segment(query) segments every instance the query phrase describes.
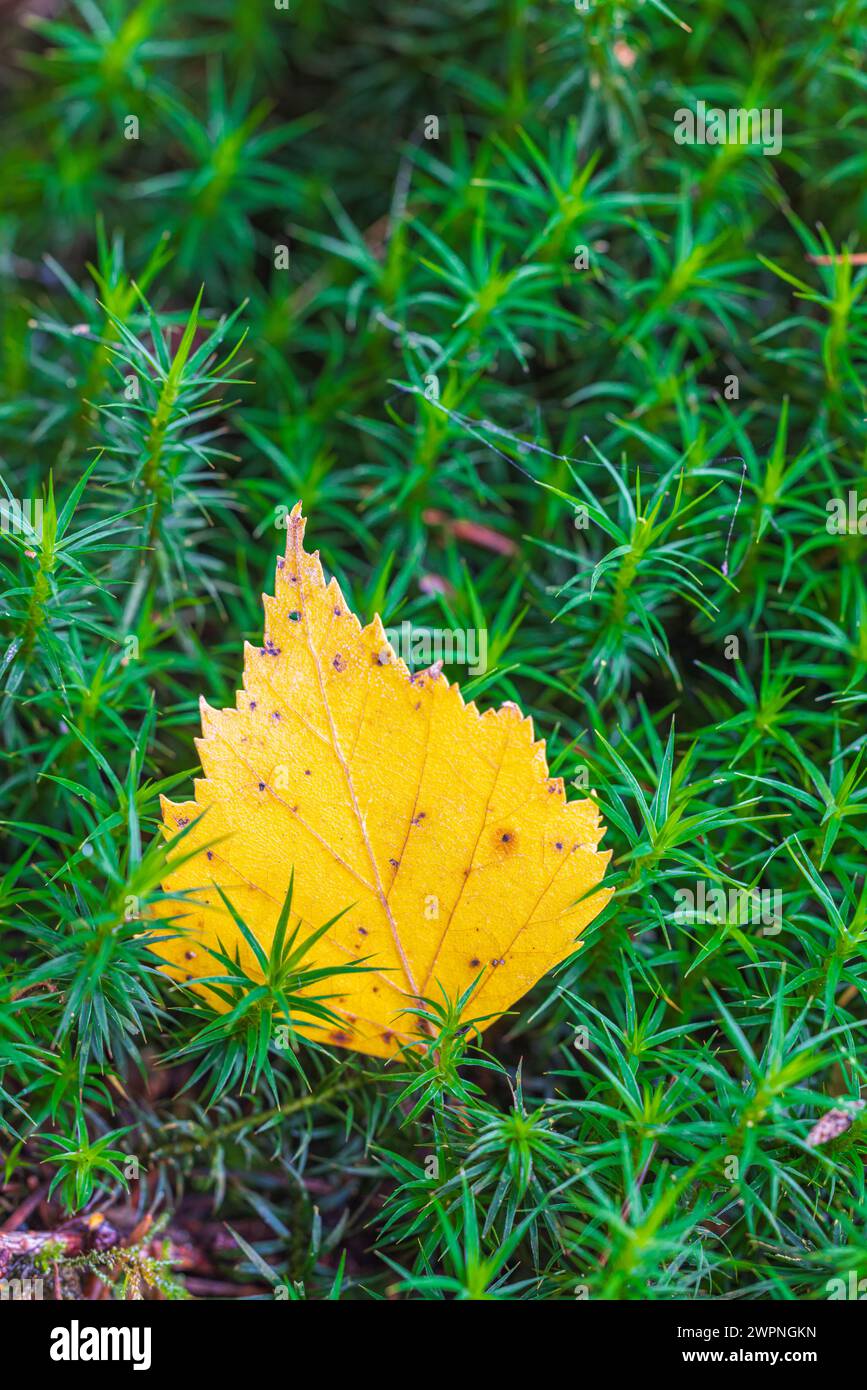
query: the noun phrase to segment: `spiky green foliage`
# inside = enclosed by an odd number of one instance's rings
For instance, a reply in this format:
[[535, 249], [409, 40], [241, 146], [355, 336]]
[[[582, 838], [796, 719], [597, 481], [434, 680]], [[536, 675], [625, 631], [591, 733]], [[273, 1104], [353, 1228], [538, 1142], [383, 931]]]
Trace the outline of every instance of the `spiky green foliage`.
[[[21, 1207], [34, 1178], [50, 1187], [55, 1225], [68, 1210], [132, 1211], [128, 1249], [88, 1258], [120, 1297], [128, 1281], [172, 1293], [172, 1223], [227, 1221], [235, 1239], [207, 1249], [224, 1285], [297, 1299], [827, 1298], [829, 1278], [867, 1277], [863, 1163], [867, 915], [864, 738], [867, 691], [867, 472], [864, 447], [867, 269], [858, 261], [866, 158], [859, 135], [866, 0], [829, 0], [811, 11], [735, 5], [493, 0], [412, 8], [394, 1], [315, 3], [80, 0], [7, 22], [0, 314], [3, 526], [0, 956], [1, 1219]], [[577, 954], [481, 1041], [436, 992], [421, 1011], [429, 1042], [390, 1066], [300, 1041], [295, 1024], [327, 1016], [332, 981], [312, 978], [288, 903], [279, 936], [252, 975], [221, 950], [211, 972], [229, 1010], [220, 1016], [159, 973], [142, 932], [163, 880], [157, 798], [190, 783], [197, 696], [231, 704], [243, 638], [255, 639], [287, 512], [300, 496], [355, 611], [394, 626], [488, 632], [487, 670], [448, 669], [480, 703], [516, 699], [548, 739], [551, 769], [597, 799], [608, 827], [614, 899]], [[674, 142], [675, 111], [698, 103], [782, 112], [783, 150]], [[816, 1145], [810, 1130], [832, 1108], [848, 1117], [838, 1138]], [[169, 1221], [157, 1247], [136, 1223], [159, 1201]]]

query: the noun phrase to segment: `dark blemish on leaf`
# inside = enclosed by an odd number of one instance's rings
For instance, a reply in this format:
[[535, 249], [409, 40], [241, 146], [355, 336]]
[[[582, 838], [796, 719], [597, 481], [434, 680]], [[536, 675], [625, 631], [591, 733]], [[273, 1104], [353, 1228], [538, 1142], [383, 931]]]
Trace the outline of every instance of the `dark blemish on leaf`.
[[272, 719], [279, 721], [281, 719], [281, 715], [280, 711], [276, 710], [272, 712]]
[[189, 817], [182, 816], [178, 818], [176, 823], [178, 828], [183, 828], [189, 824]]
[[334, 608], [333, 612], [335, 616], [343, 616], [342, 611], [339, 606]]
[[206, 856], [209, 861], [213, 859], [213, 851], [209, 850], [206, 851]]
[[481, 963], [478, 958], [475, 957], [470, 960], [470, 968], [476, 968], [480, 967]]
[[330, 1036], [332, 1041], [339, 1043], [349, 1043], [351, 1040], [351, 1036], [347, 1033], [343, 1031], [333, 1031]]
[[272, 640], [269, 638], [266, 639], [264, 647], [262, 649], [262, 653], [274, 657], [280, 656], [280, 649], [275, 646]]
[[308, 768], [304, 773], [305, 776], [311, 776], [311, 772]]
[[258, 784], [258, 789], [261, 791], [265, 790], [265, 785], [267, 785], [263, 782], [261, 780]]
[[184, 953], [184, 958], [187, 960], [192, 960], [196, 958], [196, 954], [193, 950], [189, 950]]
[[250, 711], [254, 711], [257, 707], [257, 701], [251, 699], [249, 706]]
[[421, 708], [421, 704], [420, 702], [416, 702], [415, 707], [414, 705], [415, 710], [419, 710]]
[[501, 836], [501, 841], [504, 843], [509, 843], [511, 839], [511, 835], [507, 832], [504, 832]]
[[397, 868], [399, 865], [398, 860], [393, 858], [389, 858], [389, 864], [393, 867]]
[[346, 664], [340, 653], [337, 653], [334, 657], [332, 663], [333, 666], [339, 673], [346, 669]]
[[496, 958], [491, 961], [491, 966], [495, 968], [506, 963], [503, 958]]
[[555, 843], [555, 848], [559, 851], [563, 850], [563, 846], [562, 842], [559, 841]]
[[281, 557], [277, 561], [277, 568], [281, 570], [285, 567], [285, 559]]
[[372, 986], [372, 991], [375, 995], [379, 993], [379, 987], [375, 986]]
[[368, 933], [367, 929], [362, 926], [358, 926], [358, 931], [361, 935], [367, 937]]
[[389, 1043], [393, 1040], [394, 1034], [390, 1031], [386, 1031], [381, 1034], [381, 1038], [384, 1042]]

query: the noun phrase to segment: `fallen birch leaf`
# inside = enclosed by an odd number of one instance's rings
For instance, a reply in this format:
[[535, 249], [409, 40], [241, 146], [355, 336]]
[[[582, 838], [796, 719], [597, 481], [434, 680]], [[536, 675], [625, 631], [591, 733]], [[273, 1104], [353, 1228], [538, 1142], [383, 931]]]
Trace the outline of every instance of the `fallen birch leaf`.
[[255, 972], [255, 959], [220, 898], [217, 884], [267, 951], [294, 870], [293, 915], [310, 931], [344, 912], [312, 950], [315, 965], [332, 967], [364, 960], [369, 970], [335, 979], [329, 1001], [342, 1026], [323, 1031], [298, 1025], [322, 1041], [385, 1057], [419, 1036], [404, 1011], [441, 988], [454, 1000], [482, 975], [468, 1008], [471, 1016], [500, 1015], [575, 948], [576, 938], [607, 902], [609, 890], [596, 890], [611, 854], [596, 850], [603, 831], [593, 801], [566, 802], [562, 778], [549, 778], [543, 743], [535, 741], [531, 721], [511, 702], [481, 715], [436, 668], [412, 674], [390, 647], [378, 615], [365, 629], [349, 611], [336, 580], [325, 583], [318, 555], [303, 550], [305, 522], [297, 505], [289, 518], [285, 558], [278, 560], [276, 594], [265, 598], [265, 644], [245, 649], [244, 685], [234, 710], [216, 711], [201, 703], [203, 737], [197, 741], [204, 777], [195, 783], [195, 801], [162, 804], [167, 836], [188, 827], [163, 889], [188, 895], [188, 902], [160, 904], [182, 936], [156, 945], [171, 973], [189, 981], [216, 972], [205, 946], [238, 947], [243, 966]]

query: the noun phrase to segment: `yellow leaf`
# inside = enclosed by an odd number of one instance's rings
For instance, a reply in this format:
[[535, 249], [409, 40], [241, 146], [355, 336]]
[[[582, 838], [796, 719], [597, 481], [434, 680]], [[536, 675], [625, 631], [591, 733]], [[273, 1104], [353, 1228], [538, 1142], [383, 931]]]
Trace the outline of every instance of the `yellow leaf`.
[[312, 950], [317, 966], [341, 966], [364, 959], [371, 970], [328, 980], [329, 1003], [342, 1020], [341, 1028], [308, 1030], [323, 1041], [386, 1057], [418, 1036], [418, 1023], [403, 1014], [423, 996], [439, 998], [438, 984], [454, 1000], [484, 971], [467, 1016], [500, 1015], [575, 948], [576, 937], [603, 907], [610, 891], [596, 889], [611, 854], [596, 850], [603, 831], [592, 801], [566, 802], [562, 779], [548, 777], [544, 743], [534, 741], [532, 723], [512, 702], [480, 715], [435, 668], [412, 674], [389, 646], [378, 615], [365, 629], [348, 609], [336, 580], [325, 583], [318, 555], [303, 550], [305, 523], [298, 503], [288, 520], [286, 556], [278, 561], [275, 597], [265, 596], [265, 645], [245, 649], [244, 685], [234, 710], [215, 711], [202, 702], [202, 738], [197, 741], [204, 777], [195, 783], [195, 802], [162, 804], [167, 836], [190, 827], [174, 856], [198, 852], [168, 874], [163, 889], [190, 895], [187, 905], [161, 904], [184, 936], [158, 945], [171, 973], [188, 980], [220, 971], [203, 946], [239, 946], [242, 965], [255, 972], [255, 960], [214, 887], [218, 884], [267, 951], [294, 867], [293, 917], [311, 931], [352, 905]]

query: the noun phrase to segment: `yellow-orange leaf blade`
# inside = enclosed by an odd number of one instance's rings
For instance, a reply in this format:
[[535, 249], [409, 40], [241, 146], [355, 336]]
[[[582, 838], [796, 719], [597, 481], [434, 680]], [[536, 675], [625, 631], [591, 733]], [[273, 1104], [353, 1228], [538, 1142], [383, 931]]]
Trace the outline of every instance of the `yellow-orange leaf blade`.
[[167, 834], [189, 824], [182, 851], [201, 850], [167, 877], [165, 890], [190, 896], [179, 922], [186, 935], [159, 948], [184, 979], [216, 972], [204, 945], [238, 944], [248, 970], [255, 962], [214, 887], [218, 883], [266, 950], [295, 868], [293, 912], [311, 931], [353, 904], [313, 950], [316, 965], [343, 966], [364, 957], [372, 972], [344, 976], [330, 1001], [342, 1026], [316, 1035], [324, 1041], [386, 1056], [417, 1034], [417, 1024], [401, 1014], [423, 995], [438, 997], [438, 985], [455, 998], [484, 970], [470, 1007], [471, 1015], [499, 1015], [572, 951], [580, 931], [601, 909], [609, 893], [596, 889], [609, 857], [596, 849], [603, 830], [592, 801], [566, 803], [562, 779], [549, 779], [543, 744], [534, 741], [532, 723], [511, 703], [480, 715], [435, 668], [413, 675], [389, 648], [379, 617], [363, 629], [333, 579], [326, 584], [318, 557], [303, 550], [305, 523], [297, 506], [288, 521], [286, 557], [278, 562], [275, 597], [265, 597], [266, 627], [263, 647], [246, 647], [243, 687], [234, 710], [214, 711], [202, 702], [203, 737], [197, 742], [204, 775], [195, 785], [195, 802], [163, 805]]

